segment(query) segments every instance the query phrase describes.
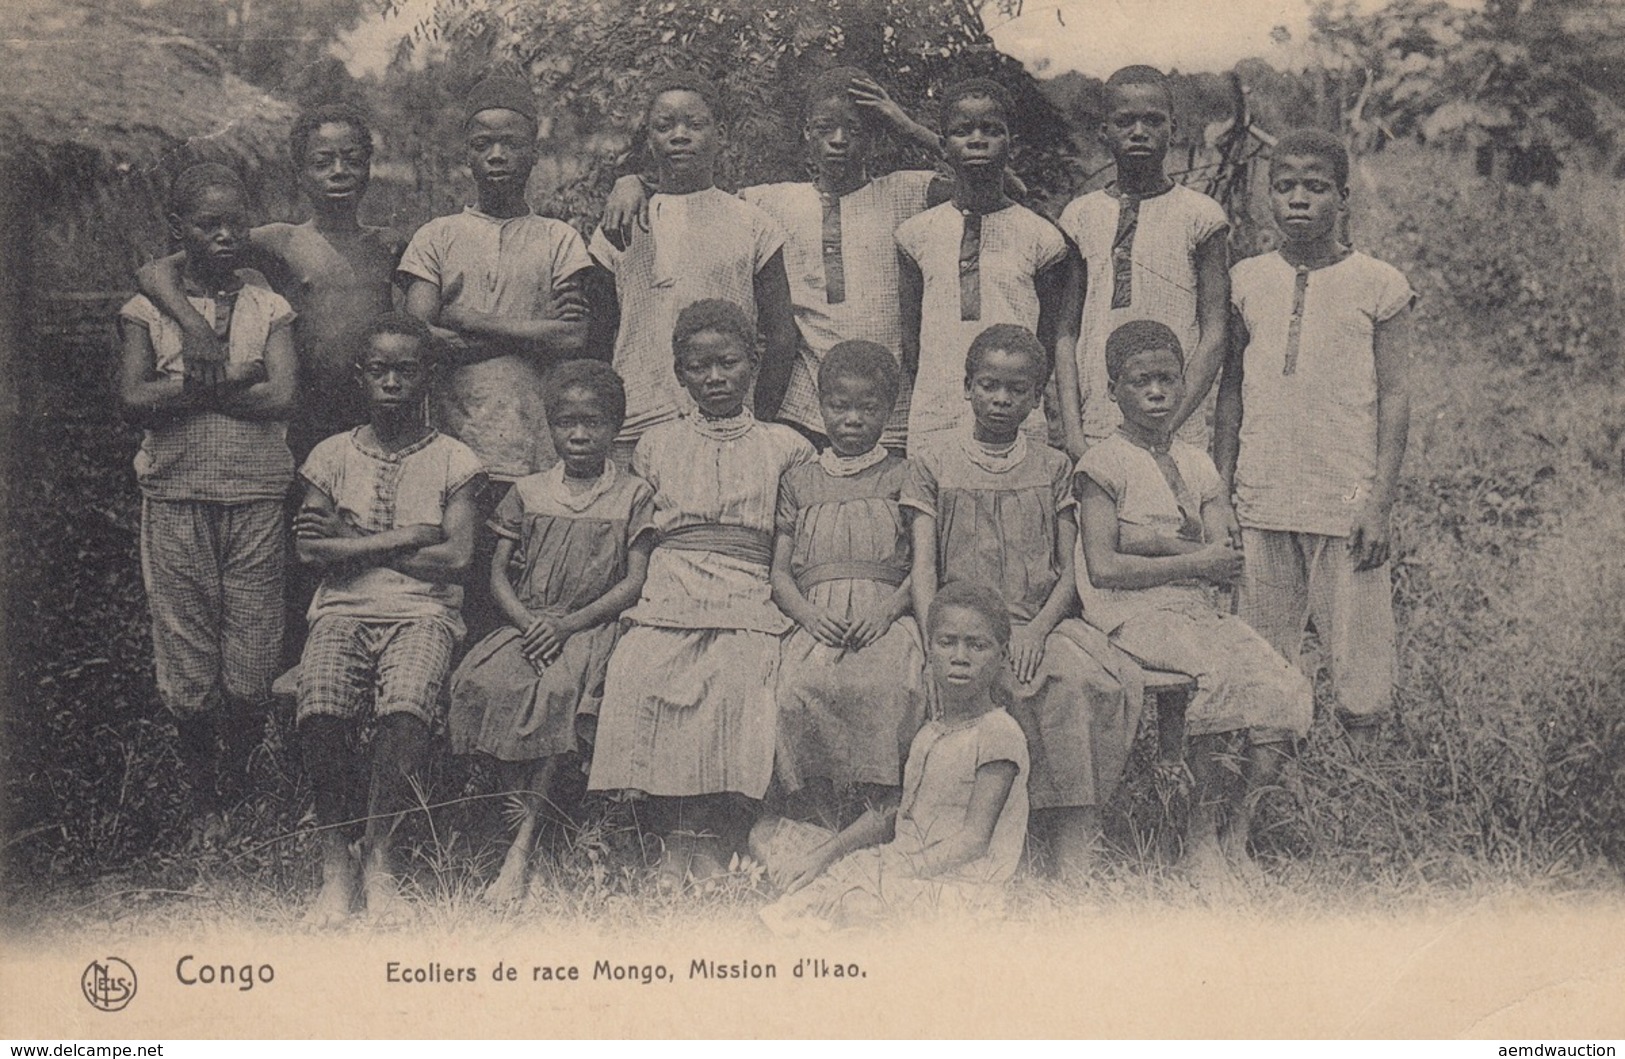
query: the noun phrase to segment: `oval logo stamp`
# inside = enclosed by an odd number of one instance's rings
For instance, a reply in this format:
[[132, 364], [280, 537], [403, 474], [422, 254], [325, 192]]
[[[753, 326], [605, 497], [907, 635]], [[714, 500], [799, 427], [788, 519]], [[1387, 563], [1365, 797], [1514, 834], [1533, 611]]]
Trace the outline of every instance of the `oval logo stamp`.
[[81, 976], [82, 993], [91, 1005], [101, 1011], [116, 1012], [126, 1007], [135, 995], [137, 987], [136, 975], [132, 967], [122, 959], [110, 956], [100, 961], [92, 960]]

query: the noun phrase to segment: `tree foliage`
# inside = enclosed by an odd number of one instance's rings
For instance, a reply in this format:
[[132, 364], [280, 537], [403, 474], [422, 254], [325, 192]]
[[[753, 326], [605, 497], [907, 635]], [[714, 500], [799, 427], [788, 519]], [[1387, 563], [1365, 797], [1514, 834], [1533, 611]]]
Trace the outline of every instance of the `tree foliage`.
[[1466, 9], [1441, 0], [1395, 0], [1375, 13], [1363, 14], [1352, 3], [1321, 0], [1311, 18], [1311, 39], [1321, 64], [1334, 73], [1344, 126], [1357, 148], [1377, 148], [1386, 139], [1409, 136], [1440, 144], [1491, 149], [1517, 158], [1543, 149], [1567, 157], [1614, 157], [1625, 132], [1625, 82], [1617, 74], [1625, 57], [1625, 7], [1608, 0], [1490, 0], [1480, 9]]
[[[800, 94], [812, 76], [834, 64], [850, 64], [870, 70], [914, 116], [928, 123], [936, 116], [933, 99], [947, 82], [978, 74], [1000, 80], [1016, 98], [1014, 167], [1036, 193], [1069, 191], [1071, 143], [1064, 121], [1018, 62], [996, 51], [975, 0], [739, 0], [725, 4], [708, 0], [590, 0], [574, 4], [543, 4], [522, 0], [441, 0], [417, 37], [467, 59], [514, 63], [529, 73], [551, 103], [551, 127], [557, 135], [579, 137], [593, 160], [553, 206], [576, 218], [592, 214], [618, 156], [633, 139], [644, 101], [642, 86], [653, 73], [676, 68], [693, 70], [714, 79], [722, 89], [729, 138], [718, 181], [731, 187], [805, 177], [799, 138]], [[880, 164], [930, 164], [930, 159], [896, 145]], [[480, 72], [478, 61], [453, 64], [469, 80]]]

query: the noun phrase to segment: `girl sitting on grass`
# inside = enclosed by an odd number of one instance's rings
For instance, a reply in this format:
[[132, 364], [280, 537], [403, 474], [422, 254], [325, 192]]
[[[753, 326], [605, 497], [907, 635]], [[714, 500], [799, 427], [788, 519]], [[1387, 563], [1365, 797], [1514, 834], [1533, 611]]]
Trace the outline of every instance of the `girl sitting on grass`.
[[549, 428], [560, 462], [548, 470], [519, 479], [497, 508], [490, 525], [498, 538], [490, 569], [491, 594], [509, 623], [488, 635], [471, 650], [452, 677], [450, 732], [454, 753], [480, 752], [498, 760], [508, 789], [523, 792], [520, 826], [487, 899], [500, 904], [522, 899], [540, 811], [558, 766], [583, 747], [576, 728], [597, 713], [611, 651], [619, 637], [621, 612], [638, 600], [653, 545], [652, 488], [607, 458], [624, 416], [625, 392], [620, 376], [601, 361], [577, 360], [560, 365], [551, 379], [545, 404]]
[[994, 911], [1002, 905], [1003, 886], [1016, 872], [1026, 833], [1028, 750], [1021, 728], [1002, 707], [1007, 695], [1007, 655], [1012, 629], [1005, 602], [994, 589], [967, 582], [953, 582], [936, 594], [927, 619], [927, 666], [939, 716], [927, 722], [914, 739], [907, 761], [901, 807], [870, 810], [840, 833], [786, 820], [764, 820], [752, 831], [753, 850], [786, 894], [760, 912], [763, 920], [776, 933], [787, 934], [874, 919], [886, 914], [972, 913]]
[[911, 459], [910, 477], [899, 502], [914, 511], [912, 588], [915, 614], [927, 613], [939, 581], [970, 570], [1001, 589], [1014, 624], [1009, 653], [1015, 676], [1010, 711], [1026, 732], [1032, 755], [1031, 796], [1060, 868], [1078, 871], [1090, 867], [1102, 810], [1119, 781], [1139, 719], [1142, 693], [1139, 667], [1078, 618], [1073, 556], [1077, 534], [1069, 459], [1023, 432], [1022, 424], [1038, 405], [1048, 373], [1048, 357], [1035, 336], [1023, 327], [1003, 323], [986, 329], [972, 342], [964, 363], [964, 390], [972, 411], [972, 425], [922, 440]]

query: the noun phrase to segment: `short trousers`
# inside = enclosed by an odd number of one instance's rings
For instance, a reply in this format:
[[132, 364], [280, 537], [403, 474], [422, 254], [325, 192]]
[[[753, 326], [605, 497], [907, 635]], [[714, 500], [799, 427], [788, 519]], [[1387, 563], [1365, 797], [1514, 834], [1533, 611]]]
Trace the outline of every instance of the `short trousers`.
[[442, 691], [449, 674], [456, 637], [448, 624], [436, 618], [398, 619], [370, 619], [330, 614], [319, 617], [313, 624], [306, 641], [299, 674], [297, 720], [318, 715], [349, 719], [365, 718], [370, 707], [375, 717], [405, 712], [433, 725], [441, 707]]

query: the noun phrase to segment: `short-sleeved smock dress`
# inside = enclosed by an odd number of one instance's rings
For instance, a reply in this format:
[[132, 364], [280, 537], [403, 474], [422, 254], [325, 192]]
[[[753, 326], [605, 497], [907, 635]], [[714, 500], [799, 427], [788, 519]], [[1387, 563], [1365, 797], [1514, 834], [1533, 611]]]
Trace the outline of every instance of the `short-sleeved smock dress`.
[[709, 420], [695, 412], [653, 427], [642, 437], [633, 458], [634, 470], [655, 489], [653, 521], [659, 536], [639, 603], [623, 616], [629, 623], [609, 662], [589, 784], [593, 790], [634, 790], [657, 796], [686, 796], [733, 792], [761, 799], [772, 776], [777, 715], [775, 692], [781, 640], [792, 624], [772, 602], [769, 574], [779, 481], [784, 473], [813, 459], [813, 447], [790, 427], [757, 422], [747, 410], [732, 419]]
[[[899, 785], [907, 748], [924, 719], [923, 650], [915, 619], [903, 616], [875, 642], [858, 651], [825, 645], [798, 626], [783, 645], [779, 683], [779, 745], [777, 775], [784, 788], [794, 790], [817, 778], [843, 784]], [[780, 487], [778, 532], [793, 538], [791, 567], [798, 586], [812, 605], [855, 620], [885, 605], [907, 578], [910, 562], [907, 524], [898, 500], [907, 475], [907, 462], [878, 449], [879, 461], [845, 460], [829, 449], [818, 461], [788, 471]]]
[[[566, 484], [563, 464], [518, 480], [500, 503], [489, 525], [494, 532], [516, 543], [508, 573], [520, 601], [531, 613], [561, 617], [599, 600], [626, 576], [628, 550], [638, 538], [653, 531], [653, 490], [647, 483], [607, 462], [602, 476], [581, 490]], [[521, 654], [522, 631], [508, 624], [486, 636], [470, 650], [452, 676], [449, 730], [455, 753], [482, 752], [503, 761], [530, 761], [578, 749], [577, 717], [597, 713], [609, 659], [620, 632], [619, 620], [611, 620], [566, 638], [560, 657], [539, 673]]]
[[[1006, 451], [991, 451], [977, 442], [967, 427], [926, 439], [916, 457], [900, 503], [937, 518], [937, 569], [943, 582], [959, 578], [981, 581], [1001, 590], [1017, 628], [1034, 619], [1062, 576], [1056, 549], [1059, 516], [1075, 507], [1066, 456], [1023, 435]], [[1109, 644], [1104, 635], [1075, 618], [1067, 618], [1049, 635], [1037, 677], [1026, 685], [1010, 679], [1010, 712], [1026, 731], [1032, 758], [1030, 789], [1033, 809], [1104, 805], [1121, 777], [1142, 710], [1143, 674], [1133, 660]]]

